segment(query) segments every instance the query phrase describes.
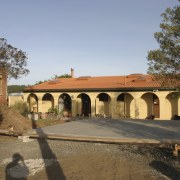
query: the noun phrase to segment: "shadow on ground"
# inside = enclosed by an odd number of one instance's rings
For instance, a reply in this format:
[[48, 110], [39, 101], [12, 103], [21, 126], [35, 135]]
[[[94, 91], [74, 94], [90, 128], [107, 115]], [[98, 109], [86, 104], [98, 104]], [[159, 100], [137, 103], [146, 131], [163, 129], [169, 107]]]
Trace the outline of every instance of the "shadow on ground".
[[80, 120], [81, 123], [88, 123], [93, 124], [99, 128], [100, 129], [106, 129], [121, 135], [128, 138], [136, 138], [153, 139], [160, 140], [167, 139], [176, 140], [180, 140], [180, 130], [179, 132], [180, 126], [180, 122], [170, 121], [172, 122], [160, 121], [162, 122], [156, 121], [148, 120], [126, 120], [108, 119], [104, 119], [102, 118], [94, 119], [90, 119]]
[[[40, 127], [38, 133], [39, 133], [44, 137], [40, 139], [38, 139], [38, 143], [40, 148], [43, 160], [47, 159], [51, 160], [52, 158], [54, 161], [53, 165], [49, 166], [48, 165], [46, 161], [44, 161], [45, 165], [46, 174], [48, 178], [48, 180], [66, 180], [66, 178], [56, 156], [51, 149], [46, 139], [47, 136], [46, 135]], [[36, 127], [36, 122], [34, 121], [32, 121], [33, 127], [34, 130], [37, 126]]]
[[25, 164], [24, 161], [23, 156], [18, 153], [14, 153], [16, 154], [13, 154], [12, 158], [12, 162], [9, 163], [6, 167], [6, 180], [16, 180], [14, 179], [18, 180], [16, 179], [22, 180], [26, 180], [29, 173], [29, 169], [28, 168]]
[[150, 166], [152, 167], [163, 174], [164, 175], [168, 177], [173, 180], [177, 180], [180, 179], [180, 170], [175, 169], [175, 168], [170, 165], [160, 161], [154, 160], [155, 161], [151, 162]]

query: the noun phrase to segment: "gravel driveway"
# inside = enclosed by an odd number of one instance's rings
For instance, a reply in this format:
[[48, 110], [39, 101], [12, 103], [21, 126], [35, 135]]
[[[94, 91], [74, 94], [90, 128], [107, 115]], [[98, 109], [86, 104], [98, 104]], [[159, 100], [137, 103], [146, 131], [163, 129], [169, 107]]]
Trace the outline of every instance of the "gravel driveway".
[[22, 180], [26, 179], [31, 180], [43, 179], [44, 180], [95, 180], [99, 179], [108, 180], [155, 180], [159, 179], [164, 180], [168, 180], [172, 179], [176, 180], [180, 179], [180, 158], [172, 156], [172, 151], [168, 148], [161, 148], [149, 145], [129, 145], [107, 144], [95, 143], [77, 142], [53, 140], [48, 140], [42, 139], [24, 143], [16, 138], [10, 138], [0, 136], [0, 179], [13, 180], [17, 179]]
[[[57, 140], [35, 139], [32, 141], [24, 143], [16, 138], [0, 136], [0, 179], [13, 180], [13, 179], [30, 180], [40, 179], [47, 180], [94, 180], [98, 179], [109, 180], [142, 180], [146, 179], [150, 180], [163, 179], [161, 180], [175, 179], [173, 180], [180, 179], [180, 157], [172, 157], [172, 146], [170, 145], [160, 146], [157, 144], [153, 146], [149, 144], [108, 144], [96, 143], [78, 142]], [[140, 140], [145, 139], [149, 142], [155, 141], [163, 141], [172, 142], [180, 140], [180, 121], [159, 121], [127, 120], [121, 120], [97, 118], [91, 118], [89, 119], [85, 119], [77, 120], [58, 125], [41, 128], [31, 131], [30, 134], [45, 135], [52, 135], [72, 137], [76, 139], [78, 137], [97, 138], [125, 140], [125, 142], [130, 142], [131, 139]]]

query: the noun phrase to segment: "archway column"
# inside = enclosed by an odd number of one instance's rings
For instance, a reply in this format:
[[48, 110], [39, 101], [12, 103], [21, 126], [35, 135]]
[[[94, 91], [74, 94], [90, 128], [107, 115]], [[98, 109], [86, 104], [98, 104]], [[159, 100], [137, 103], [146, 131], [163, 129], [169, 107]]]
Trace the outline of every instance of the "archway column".
[[38, 95], [38, 112], [43, 112], [42, 101], [42, 97], [39, 97]]
[[91, 117], [95, 117], [96, 115], [96, 98], [91, 98]]
[[141, 102], [141, 98], [139, 97], [135, 97], [134, 100], [135, 104], [134, 102], [134, 112], [133, 116], [135, 116], [132, 118], [139, 119], [140, 119], [141, 115], [140, 108]]
[[99, 98], [96, 97], [95, 100], [95, 117], [98, 113], [98, 104]]
[[78, 114], [77, 103], [77, 99], [72, 99], [72, 116], [74, 117]]
[[110, 108], [110, 112], [108, 113], [110, 113], [112, 118], [116, 118], [117, 117], [116, 112], [117, 105], [116, 98], [111, 98]]
[[52, 95], [54, 99], [54, 108], [58, 108], [59, 102], [59, 94], [52, 94]]
[[166, 97], [164, 96], [160, 96], [159, 99], [160, 103], [159, 101], [160, 112], [160, 116], [159, 119], [163, 120], [167, 120], [167, 116], [169, 116], [165, 113], [169, 111], [166, 110], [167, 106], [165, 106], [166, 102]]

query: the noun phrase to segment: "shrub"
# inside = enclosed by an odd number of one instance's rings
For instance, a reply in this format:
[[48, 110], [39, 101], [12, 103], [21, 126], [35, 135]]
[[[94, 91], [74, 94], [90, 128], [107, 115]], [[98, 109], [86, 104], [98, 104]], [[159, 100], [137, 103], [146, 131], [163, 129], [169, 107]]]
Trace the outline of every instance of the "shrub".
[[48, 109], [48, 113], [53, 113], [51, 114], [58, 115], [59, 113], [59, 112], [58, 108], [57, 108], [52, 107]]
[[21, 101], [17, 101], [16, 103], [15, 101], [15, 104], [11, 106], [12, 109], [20, 113], [21, 115], [26, 116], [27, 115], [29, 111], [28, 107], [26, 103]]

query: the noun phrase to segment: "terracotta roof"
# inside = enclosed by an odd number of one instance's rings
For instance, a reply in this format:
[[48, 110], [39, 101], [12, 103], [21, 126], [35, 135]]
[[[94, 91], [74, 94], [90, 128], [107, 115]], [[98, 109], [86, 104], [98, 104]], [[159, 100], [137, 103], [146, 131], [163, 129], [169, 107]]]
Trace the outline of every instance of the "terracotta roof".
[[117, 89], [136, 88], [149, 88], [160, 87], [160, 84], [159, 84], [155, 81], [151, 75], [135, 74], [131, 74], [133, 75], [121, 76], [107, 76], [91, 77], [87, 76], [76, 78], [61, 78], [49, 81], [33, 86], [26, 88], [25, 91], [29, 91], [48, 90], [80, 90], [84, 89], [88, 90], [105, 89]]

